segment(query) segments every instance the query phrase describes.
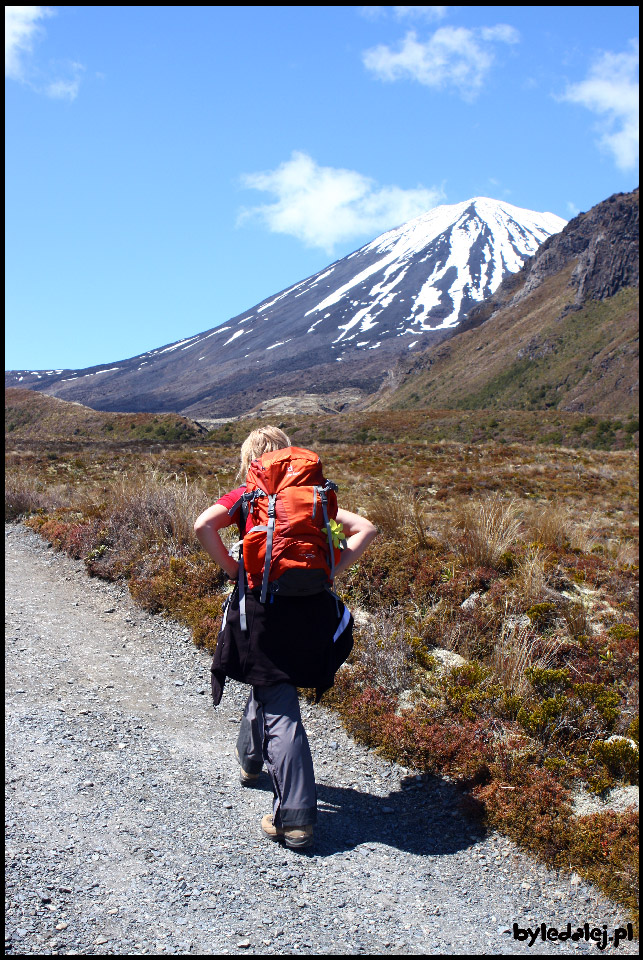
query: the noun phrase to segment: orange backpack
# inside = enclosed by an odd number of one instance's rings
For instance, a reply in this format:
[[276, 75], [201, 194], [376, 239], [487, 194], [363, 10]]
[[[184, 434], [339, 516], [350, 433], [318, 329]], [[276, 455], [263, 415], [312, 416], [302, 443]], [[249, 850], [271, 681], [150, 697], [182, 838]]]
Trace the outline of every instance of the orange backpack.
[[[243, 546], [239, 574], [240, 605], [243, 613], [244, 583], [245, 575], [250, 589], [261, 588], [260, 601], [265, 604], [268, 592], [303, 595], [317, 592], [332, 584], [335, 565], [341, 553], [333, 544], [330, 522], [337, 514], [336, 484], [325, 479], [320, 458], [313, 451], [293, 446], [266, 453], [251, 463], [246, 480], [246, 491], [228, 513], [233, 514], [240, 504], [242, 514]], [[245, 522], [249, 514], [252, 523]]]

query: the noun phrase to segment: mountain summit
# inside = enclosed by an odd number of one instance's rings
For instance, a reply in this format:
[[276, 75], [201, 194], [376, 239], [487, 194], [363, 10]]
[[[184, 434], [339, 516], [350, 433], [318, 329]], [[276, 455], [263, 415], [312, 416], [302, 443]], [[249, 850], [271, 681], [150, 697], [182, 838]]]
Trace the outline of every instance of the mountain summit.
[[473, 307], [492, 295], [509, 273], [515, 273], [548, 237], [562, 230], [567, 222], [551, 213], [539, 213], [481, 196], [458, 204], [439, 206], [386, 233], [335, 263], [216, 328], [124, 361], [75, 371], [13, 371], [6, 375], [6, 386], [27, 386], [67, 400], [76, 400], [97, 409], [116, 411], [179, 411], [192, 416], [212, 417], [238, 414], [271, 397], [304, 391], [324, 394], [345, 386], [371, 392], [377, 389], [397, 358], [410, 349], [424, 348], [447, 337]]
[[384, 386], [370, 403], [380, 408], [436, 407], [440, 408], [549, 409], [634, 416], [638, 408], [639, 188], [627, 194], [615, 194], [570, 221], [563, 230], [545, 241], [517, 273], [508, 275], [493, 294], [472, 309], [445, 343], [400, 358]]

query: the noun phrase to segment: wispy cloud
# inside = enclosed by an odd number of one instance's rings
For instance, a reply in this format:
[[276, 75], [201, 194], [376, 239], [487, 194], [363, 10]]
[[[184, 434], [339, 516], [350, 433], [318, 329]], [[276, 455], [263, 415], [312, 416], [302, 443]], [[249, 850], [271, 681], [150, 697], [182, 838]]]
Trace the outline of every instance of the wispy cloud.
[[497, 43], [512, 44], [519, 43], [520, 35], [514, 27], [504, 24], [476, 29], [448, 26], [440, 27], [425, 41], [418, 40], [416, 31], [409, 31], [396, 51], [384, 44], [366, 51], [363, 55], [364, 66], [385, 82], [410, 78], [435, 89], [456, 88], [464, 99], [472, 100], [477, 96], [494, 61], [493, 45]]
[[398, 19], [409, 17], [428, 20], [434, 22], [441, 20], [445, 17], [449, 8], [446, 6], [394, 6], [393, 11]]
[[289, 159], [272, 171], [247, 174], [242, 177], [243, 186], [272, 194], [275, 198], [274, 202], [242, 210], [238, 219], [239, 224], [258, 217], [271, 232], [289, 234], [311, 247], [318, 247], [331, 254], [336, 244], [367, 234], [376, 235], [428, 210], [445, 199], [442, 189], [418, 187], [414, 189], [405, 189], [395, 186], [380, 186], [371, 178], [352, 170], [321, 166], [305, 153], [295, 150]]
[[65, 77], [46, 78], [42, 69], [33, 62], [34, 41], [44, 37], [45, 33], [41, 21], [55, 15], [56, 10], [41, 6], [5, 6], [5, 76], [13, 80], [26, 84], [35, 92], [42, 93], [52, 98], [73, 100], [77, 96], [82, 72], [84, 67], [77, 63], [69, 63], [64, 67]]
[[83, 64], [73, 63], [68, 66], [72, 74], [71, 78], [66, 80], [60, 79], [48, 83], [44, 90], [47, 95], [55, 99], [63, 99], [74, 100], [78, 94], [82, 73], [85, 69]]
[[43, 32], [39, 21], [53, 15], [53, 11], [46, 7], [38, 6], [5, 6], [5, 76], [17, 80], [23, 80], [25, 76], [25, 58], [32, 53], [34, 39]]
[[407, 18], [413, 18], [427, 20], [431, 22], [439, 21], [445, 17], [449, 8], [445, 6], [361, 6], [358, 8], [360, 14], [368, 19], [374, 20], [388, 17], [392, 11], [397, 19]]
[[631, 40], [629, 51], [617, 54], [607, 51], [593, 64], [586, 79], [578, 83], [570, 85], [559, 99], [580, 104], [599, 116], [601, 120], [597, 126], [600, 147], [612, 155], [617, 166], [624, 170], [631, 170], [637, 165], [639, 148], [639, 132], [638, 105], [639, 93], [638, 70], [639, 55], [638, 40]]

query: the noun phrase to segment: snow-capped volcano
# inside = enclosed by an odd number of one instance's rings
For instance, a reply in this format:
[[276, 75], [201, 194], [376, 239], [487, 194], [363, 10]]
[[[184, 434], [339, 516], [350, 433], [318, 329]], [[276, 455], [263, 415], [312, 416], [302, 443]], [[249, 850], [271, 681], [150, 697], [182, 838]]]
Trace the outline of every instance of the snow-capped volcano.
[[304, 390], [321, 393], [351, 385], [368, 391], [376, 389], [397, 356], [411, 348], [421, 349], [449, 334], [473, 306], [494, 292], [508, 273], [517, 271], [547, 237], [562, 230], [566, 221], [550, 213], [539, 213], [487, 198], [476, 198], [457, 204], [440, 206], [386, 233], [309, 278], [272, 297], [239, 316], [205, 332], [124, 361], [78, 371], [12, 372], [6, 376], [6, 386], [26, 386], [105, 410], [181, 411], [191, 415], [216, 416], [243, 412], [263, 399]]
[[[305, 313], [320, 323], [314, 316], [344, 301], [357, 309], [344, 323], [338, 325], [339, 333], [333, 343], [347, 343], [371, 331], [369, 337], [414, 334], [451, 327], [457, 324], [472, 306], [494, 292], [508, 272], [516, 272], [546, 238], [564, 228], [566, 221], [550, 213], [540, 214], [486, 198], [476, 198], [459, 204], [440, 206], [386, 233], [307, 282], [310, 289], [325, 278], [334, 291]], [[337, 286], [343, 264], [349, 262], [354, 275]], [[388, 309], [401, 302], [407, 306], [401, 311]], [[357, 264], [365, 265], [355, 273]], [[359, 302], [350, 298], [356, 295], [360, 297]], [[395, 313], [395, 323], [389, 323]]]

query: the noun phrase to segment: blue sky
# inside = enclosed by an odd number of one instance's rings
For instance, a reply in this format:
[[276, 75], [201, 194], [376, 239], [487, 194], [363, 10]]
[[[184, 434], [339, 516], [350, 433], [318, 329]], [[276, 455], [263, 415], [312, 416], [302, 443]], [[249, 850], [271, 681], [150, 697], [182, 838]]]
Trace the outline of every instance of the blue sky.
[[72, 369], [124, 359], [213, 327], [358, 248], [382, 232], [434, 206], [483, 195], [568, 218], [613, 194], [638, 185], [638, 9], [634, 7], [289, 7], [64, 6], [58, 7], [6, 7], [6, 369]]

